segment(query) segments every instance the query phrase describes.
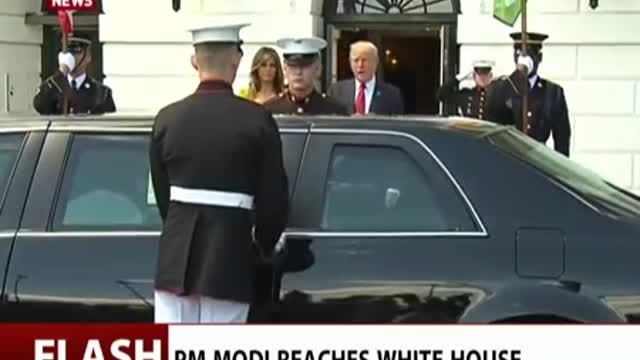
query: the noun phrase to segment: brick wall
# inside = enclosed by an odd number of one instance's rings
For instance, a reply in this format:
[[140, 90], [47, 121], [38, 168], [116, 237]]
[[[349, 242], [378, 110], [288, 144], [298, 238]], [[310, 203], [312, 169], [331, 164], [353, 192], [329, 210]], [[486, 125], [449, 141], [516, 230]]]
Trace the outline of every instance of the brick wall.
[[4, 113], [23, 113], [33, 111], [32, 100], [40, 80], [40, 45], [42, 41], [42, 29], [38, 26], [24, 25], [24, 12], [38, 10], [41, 3], [37, 0], [3, 0], [0, 9], [0, 116]]
[[[241, 35], [245, 41], [243, 58], [234, 87], [246, 86], [251, 60], [260, 46], [273, 46], [278, 37], [292, 34], [291, 30], [296, 29], [296, 36], [307, 36], [322, 30], [321, 17], [310, 12], [311, 0], [288, 1], [280, 0], [263, 1], [245, 0], [226, 1], [214, 0], [182, 0], [182, 6], [178, 15], [172, 11], [169, 1], [147, 0], [126, 1], [104, 0], [105, 14], [100, 17], [100, 34], [103, 42], [105, 83], [113, 88], [115, 100], [120, 111], [155, 111], [172, 101], [178, 100], [194, 90], [198, 82], [196, 73], [191, 67], [189, 57], [193, 53], [189, 33], [183, 30], [190, 24], [205, 22], [212, 24], [227, 21], [244, 21], [253, 23], [242, 30]], [[139, 14], [146, 14], [141, 20]]]
[[[572, 120], [572, 158], [620, 185], [640, 193], [640, 65], [640, 39], [637, 35], [640, 30], [640, 0], [600, 0], [600, 6], [594, 11], [588, 6], [589, 0], [537, 0], [529, 2], [528, 30], [546, 33], [550, 35], [544, 50], [544, 58], [540, 68], [540, 75], [560, 83], [565, 89]], [[520, 21], [511, 29], [492, 18], [493, 0], [462, 0], [463, 13], [459, 18], [459, 41], [461, 45], [461, 67], [468, 67], [475, 57], [489, 57], [497, 61], [496, 75], [507, 74], [513, 70], [512, 49], [509, 33], [520, 30]]]

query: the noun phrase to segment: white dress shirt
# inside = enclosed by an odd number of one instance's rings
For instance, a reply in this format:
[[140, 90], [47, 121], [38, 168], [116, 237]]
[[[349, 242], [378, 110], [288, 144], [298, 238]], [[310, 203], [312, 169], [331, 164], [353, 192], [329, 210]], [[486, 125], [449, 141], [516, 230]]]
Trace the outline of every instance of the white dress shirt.
[[[372, 79], [365, 83], [366, 88], [365, 91], [365, 114], [369, 113], [370, 108], [375, 88], [376, 80], [375, 75]], [[360, 90], [360, 82], [356, 79], [354, 79], [355, 83], [355, 87], [354, 104], [357, 103], [357, 97]]]
[[533, 76], [528, 79], [529, 80], [530, 88], [531, 90], [535, 85], [535, 84], [538, 79], [538, 75], [537, 74]]
[[[86, 73], [84, 73], [75, 78], [76, 85], [76, 89], [77, 91], [84, 82], [86, 78]], [[75, 79], [69, 74], [67, 76], [70, 86], [72, 85], [72, 81]]]

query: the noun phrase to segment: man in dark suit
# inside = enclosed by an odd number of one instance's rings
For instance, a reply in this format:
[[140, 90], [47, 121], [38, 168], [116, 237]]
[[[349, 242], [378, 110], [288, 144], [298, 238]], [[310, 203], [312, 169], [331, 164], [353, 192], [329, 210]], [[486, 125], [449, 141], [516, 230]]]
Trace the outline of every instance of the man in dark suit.
[[378, 50], [373, 43], [365, 41], [359, 41], [352, 44], [350, 48], [350, 63], [354, 78], [337, 82], [332, 85], [328, 91], [329, 95], [344, 103], [353, 113], [362, 115], [371, 113], [391, 115], [404, 114], [404, 101], [400, 90], [396, 87], [390, 84], [380, 81], [375, 75], [379, 60]]
[[284, 169], [281, 141], [277, 125], [271, 113], [258, 104], [235, 96], [232, 87], [242, 55], [239, 31], [245, 24], [197, 28], [192, 31], [195, 53], [190, 60], [199, 73], [200, 83], [194, 94], [161, 109], [154, 122], [150, 150], [150, 165], [154, 191], [163, 224], [159, 247], [155, 279], [155, 322], [205, 323], [210, 322], [245, 322], [248, 317], [249, 307], [254, 295], [256, 271], [256, 248], [264, 255], [271, 255], [286, 224], [288, 207], [288, 180]]
[[[551, 135], [553, 136], [555, 150], [569, 157], [571, 131], [568, 108], [563, 89], [560, 85], [539, 76], [537, 71], [542, 60], [542, 43], [549, 35], [537, 33], [527, 33], [527, 56], [521, 55], [522, 37], [520, 32], [511, 34], [514, 44], [514, 61], [517, 65], [517, 69], [509, 76], [504, 76], [493, 81], [489, 88], [487, 95], [487, 119], [496, 123], [512, 125], [542, 143], [546, 143]], [[522, 95], [528, 87], [528, 105], [526, 130], [523, 128], [522, 109]]]

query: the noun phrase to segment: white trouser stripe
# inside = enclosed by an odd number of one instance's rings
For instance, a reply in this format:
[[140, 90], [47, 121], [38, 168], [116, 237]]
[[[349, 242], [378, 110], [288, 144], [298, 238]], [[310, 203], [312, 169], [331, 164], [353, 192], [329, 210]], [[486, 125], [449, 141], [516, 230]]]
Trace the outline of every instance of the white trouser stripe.
[[211, 298], [202, 296], [178, 296], [168, 292], [157, 290], [154, 293], [154, 323], [161, 323], [247, 323], [250, 304], [224, 300]]
[[219, 206], [234, 207], [249, 209], [253, 209], [253, 196], [247, 194], [221, 191], [182, 188], [178, 186], [171, 186], [170, 191], [170, 199], [173, 201], [195, 204]]

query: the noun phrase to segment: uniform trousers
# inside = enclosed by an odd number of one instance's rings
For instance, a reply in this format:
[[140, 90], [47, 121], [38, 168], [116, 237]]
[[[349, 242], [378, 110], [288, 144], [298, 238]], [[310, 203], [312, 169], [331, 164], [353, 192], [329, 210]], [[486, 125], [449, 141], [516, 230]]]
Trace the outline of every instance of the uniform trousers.
[[155, 323], [245, 323], [247, 320], [250, 304], [246, 303], [217, 299], [203, 296], [179, 296], [169, 292], [157, 290], [154, 293], [155, 302], [154, 309], [154, 318]]

